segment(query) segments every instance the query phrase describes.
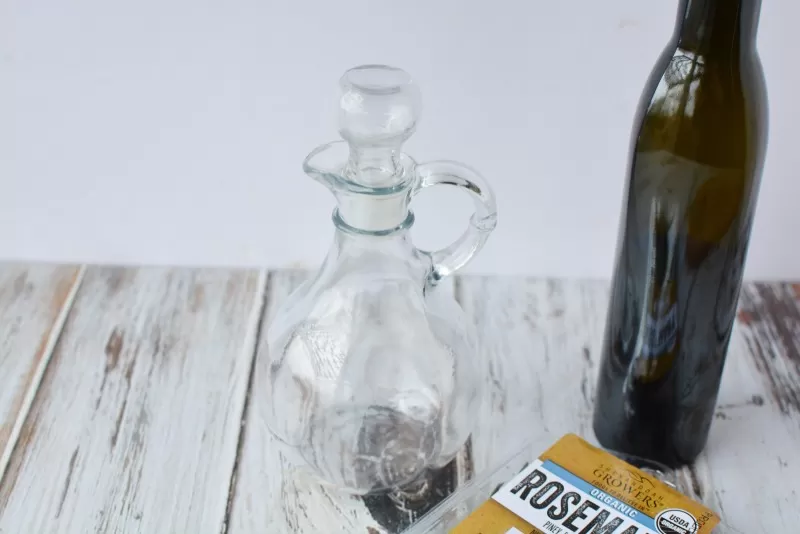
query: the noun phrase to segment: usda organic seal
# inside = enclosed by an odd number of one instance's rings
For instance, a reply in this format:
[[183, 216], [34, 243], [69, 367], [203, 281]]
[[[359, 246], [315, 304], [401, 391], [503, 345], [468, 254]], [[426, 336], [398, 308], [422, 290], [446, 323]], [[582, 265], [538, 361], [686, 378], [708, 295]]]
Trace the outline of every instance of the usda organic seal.
[[658, 514], [655, 520], [655, 524], [658, 530], [661, 534], [696, 534], [698, 527], [698, 523], [694, 516], [682, 509], [667, 509]]

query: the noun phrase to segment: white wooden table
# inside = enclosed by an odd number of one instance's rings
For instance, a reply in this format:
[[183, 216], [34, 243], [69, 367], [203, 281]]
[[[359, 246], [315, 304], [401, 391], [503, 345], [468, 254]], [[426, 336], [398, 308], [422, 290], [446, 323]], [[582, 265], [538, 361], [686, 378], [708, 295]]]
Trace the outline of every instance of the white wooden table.
[[[456, 461], [437, 475], [429, 502], [409, 503], [386, 497], [343, 497], [289, 471], [266, 430], [254, 422], [252, 367], [262, 348], [259, 335], [262, 324], [306, 273], [178, 269], [2, 265], [0, 275], [0, 534], [166, 533], [170, 534], [381, 533], [406, 525], [466, 479], [514, 449], [520, 428], [592, 436], [590, 419], [597, 355], [606, 310], [608, 286], [606, 282], [473, 277], [456, 279], [456, 295], [479, 327], [491, 365], [492, 401], [475, 436]], [[749, 284], [745, 287], [709, 445], [697, 463], [680, 474], [698, 496], [725, 515], [730, 524], [749, 534], [800, 532], [800, 311], [800, 287], [787, 284]]]

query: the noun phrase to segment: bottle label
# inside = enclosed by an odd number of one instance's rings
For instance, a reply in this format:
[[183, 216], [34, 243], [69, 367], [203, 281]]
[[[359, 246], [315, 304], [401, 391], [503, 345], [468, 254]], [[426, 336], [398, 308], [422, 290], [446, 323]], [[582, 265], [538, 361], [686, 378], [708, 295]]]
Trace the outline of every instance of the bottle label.
[[612, 534], [710, 534], [719, 522], [719, 517], [707, 508], [683, 495], [657, 478], [586, 442], [574, 434], [568, 434], [499, 489], [492, 497], [452, 530], [450, 534], [503, 534], [534, 533], [572, 534], [576, 532]]

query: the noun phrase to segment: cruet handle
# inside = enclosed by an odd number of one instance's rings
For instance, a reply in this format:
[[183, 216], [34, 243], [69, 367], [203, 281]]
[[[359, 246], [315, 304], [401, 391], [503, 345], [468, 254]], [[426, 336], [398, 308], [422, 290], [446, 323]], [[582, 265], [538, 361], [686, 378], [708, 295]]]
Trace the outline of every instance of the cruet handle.
[[495, 197], [488, 183], [475, 171], [460, 163], [448, 161], [435, 161], [417, 165], [416, 172], [418, 181], [415, 193], [427, 187], [438, 185], [456, 186], [470, 193], [474, 201], [475, 211], [466, 230], [455, 242], [443, 249], [435, 251], [419, 251], [431, 257], [432, 269], [429, 279], [431, 283], [435, 283], [466, 265], [483, 246], [497, 223], [497, 209]]

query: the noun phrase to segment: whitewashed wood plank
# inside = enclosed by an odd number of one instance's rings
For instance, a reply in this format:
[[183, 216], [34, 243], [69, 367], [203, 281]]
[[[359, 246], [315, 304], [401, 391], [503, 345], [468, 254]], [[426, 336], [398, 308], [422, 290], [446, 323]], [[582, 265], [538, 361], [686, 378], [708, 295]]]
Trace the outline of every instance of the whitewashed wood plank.
[[687, 473], [695, 493], [711, 506], [723, 513], [728, 523], [743, 532], [796, 532], [800, 523], [800, 429], [800, 336], [800, 312], [796, 295], [792, 286], [780, 284], [746, 284], [743, 289], [737, 323], [733, 332], [714, 421], [711, 428], [708, 445], [694, 466]]
[[[236, 481], [232, 494], [227, 534], [280, 534], [322, 532], [329, 533], [357, 533], [376, 534], [401, 531], [448, 495], [468, 476], [470, 471], [467, 449], [455, 461], [430, 477], [428, 490], [413, 496], [398, 494], [360, 497], [347, 495], [321, 485], [301, 468], [294, 466], [281, 451], [280, 445], [267, 429], [260, 416], [259, 393], [260, 383], [251, 384], [241, 455], [237, 466]], [[262, 324], [262, 333], [285, 298], [311, 274], [307, 271], [292, 270], [271, 272], [268, 285], [266, 310]], [[266, 337], [261, 335], [257, 357], [266, 356]], [[452, 285], [446, 284], [439, 291], [453, 292]]]
[[566, 432], [573, 432], [591, 438], [591, 417], [598, 347], [602, 337], [608, 294], [608, 284], [603, 282], [577, 282], [511, 277], [465, 277], [460, 280], [460, 298], [465, 309], [476, 321], [488, 368], [487, 377], [490, 397], [473, 440], [474, 467], [478, 472], [507, 457], [527, 441], [545, 435], [555, 440]]
[[[742, 314], [750, 323], [736, 325], [719, 399], [719, 405], [708, 446], [695, 465], [677, 471], [681, 488], [723, 514], [730, 525], [744, 532], [794, 532], [800, 520], [800, 507], [796, 482], [800, 477], [800, 402], [800, 359], [796, 345], [800, 328], [800, 313], [785, 304], [791, 286], [760, 286], [759, 292], [748, 285], [744, 292]], [[554, 439], [566, 432], [575, 432], [596, 443], [590, 421], [598, 357], [602, 337], [607, 304], [607, 283], [601, 282], [555, 281], [474, 277], [461, 280], [462, 302], [478, 323], [491, 365], [492, 398], [479, 431], [472, 442], [476, 471], [503, 458], [517, 448], [526, 435], [546, 434]], [[772, 303], [766, 306], [762, 300], [772, 292]], [[782, 287], [780, 303], [773, 302]]]
[[87, 271], [15, 450], [0, 491], [0, 532], [64, 534], [107, 533], [218, 533], [222, 528], [246, 389], [260, 302], [258, 273], [203, 270], [92, 268]]
[[72, 266], [5, 264], [0, 267], [0, 478], [1, 480], [26, 414], [48, 361], [53, 344], [57, 338], [80, 278], [80, 268]]

